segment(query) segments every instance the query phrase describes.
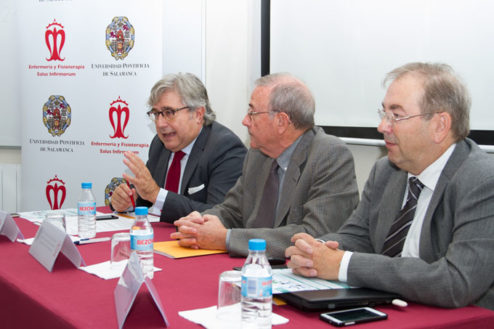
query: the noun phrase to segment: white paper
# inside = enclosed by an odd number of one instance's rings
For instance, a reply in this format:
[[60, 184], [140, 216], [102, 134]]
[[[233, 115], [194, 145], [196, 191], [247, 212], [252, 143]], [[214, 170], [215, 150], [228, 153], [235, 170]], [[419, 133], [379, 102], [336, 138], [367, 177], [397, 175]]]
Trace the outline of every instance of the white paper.
[[[117, 213], [119, 219], [103, 220], [98, 220], [96, 223], [96, 233], [105, 232], [111, 232], [116, 231], [129, 230], [136, 218], [127, 218], [130, 217], [134, 217], [133, 213], [126, 214], [127, 217], [121, 216]], [[77, 208], [70, 208], [68, 209], [60, 209], [64, 212], [66, 221], [66, 233], [73, 235], [78, 235], [78, 223]], [[52, 211], [50, 210], [43, 210], [41, 211], [23, 212], [19, 213], [20, 217], [27, 219], [37, 225], [41, 225], [44, 220], [47, 213]], [[148, 216], [149, 222], [159, 222], [159, 217], [153, 216]], [[102, 215], [102, 212], [97, 212], [96, 215]]]
[[[33, 237], [34, 238], [28, 238], [24, 239], [18, 238], [16, 242], [23, 243], [30, 246], [33, 242], [35, 238]], [[69, 235], [69, 236], [73, 242], [79, 241], [80, 239], [81, 238], [71, 235]]]
[[168, 326], [168, 322], [161, 304], [157, 291], [149, 278], [144, 278], [140, 264], [138, 255], [136, 253], [132, 253], [114, 291], [114, 298], [119, 328], [121, 329], [123, 326], [135, 299], [140, 288], [143, 282], [145, 282], [147, 287], [151, 294], [164, 320], [165, 326]]
[[0, 211], [0, 235], [3, 235], [10, 239], [13, 243], [17, 238], [19, 238], [23, 239], [24, 237], [21, 232], [16, 223], [8, 212]]
[[[125, 268], [127, 264], [128, 260], [123, 260], [118, 262], [114, 262], [112, 265], [110, 261], [104, 262], [82, 267], [79, 267], [79, 269], [99, 277], [106, 280], [118, 278], [122, 275]], [[161, 271], [161, 269], [157, 267], [154, 267], [154, 271]]]
[[[192, 322], [199, 324], [208, 329], [223, 329], [225, 326], [216, 319], [217, 308], [215, 305], [210, 307], [204, 308], [186, 311], [178, 311], [179, 315]], [[286, 318], [275, 313], [272, 313], [272, 325], [277, 325], [289, 323], [289, 319]]]
[[51, 272], [56, 259], [61, 250], [67, 258], [77, 267], [85, 264], [78, 250], [75, 246], [72, 240], [68, 234], [50, 222], [45, 222], [39, 228], [29, 251], [30, 254], [44, 266], [47, 270]]
[[313, 290], [333, 289], [352, 288], [356, 288], [351, 286], [350, 286], [345, 283], [337, 281], [333, 281], [315, 278], [308, 278], [297, 275], [293, 273], [291, 269], [273, 269], [272, 272], [273, 278], [272, 282], [272, 286], [273, 294], [277, 294], [289, 292]]

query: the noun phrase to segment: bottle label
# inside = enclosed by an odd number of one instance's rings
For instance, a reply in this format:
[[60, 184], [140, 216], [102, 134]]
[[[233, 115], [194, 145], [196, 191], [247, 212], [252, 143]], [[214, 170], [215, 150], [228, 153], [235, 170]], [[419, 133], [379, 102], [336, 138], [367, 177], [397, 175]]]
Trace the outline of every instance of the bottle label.
[[242, 276], [241, 293], [243, 297], [258, 298], [264, 298], [272, 296], [272, 276], [266, 277], [248, 277]]
[[139, 235], [131, 234], [130, 237], [130, 242], [131, 250], [146, 251], [153, 251], [153, 234], [143, 235]]
[[78, 215], [83, 216], [87, 216], [96, 215], [96, 202], [94, 201], [89, 201], [85, 202], [78, 202]]

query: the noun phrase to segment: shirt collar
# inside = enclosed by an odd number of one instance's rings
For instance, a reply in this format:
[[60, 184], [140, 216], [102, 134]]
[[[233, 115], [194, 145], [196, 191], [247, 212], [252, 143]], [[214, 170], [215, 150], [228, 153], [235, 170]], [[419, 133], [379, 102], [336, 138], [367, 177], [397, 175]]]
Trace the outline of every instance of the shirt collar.
[[279, 166], [280, 166], [285, 172], [289, 164], [290, 160], [290, 159], [296, 147], [300, 141], [303, 135], [303, 134], [300, 136], [286, 149], [283, 152], [276, 160]]
[[[450, 146], [441, 156], [424, 170], [416, 177], [428, 188], [433, 191], [434, 191], [436, 185], [442, 172], [454, 150], [456, 146], [456, 143]], [[408, 178], [415, 176], [409, 173]]]
[[181, 150], [181, 151], [185, 153], [186, 156], [190, 155], [190, 154], [195, 143], [195, 142], [202, 131], [202, 126], [201, 129], [199, 133], [194, 140]]

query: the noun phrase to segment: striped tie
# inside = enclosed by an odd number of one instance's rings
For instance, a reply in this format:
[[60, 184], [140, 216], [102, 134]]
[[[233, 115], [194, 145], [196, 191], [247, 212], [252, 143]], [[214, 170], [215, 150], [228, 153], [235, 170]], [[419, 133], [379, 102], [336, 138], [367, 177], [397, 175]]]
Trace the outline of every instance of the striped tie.
[[398, 216], [394, 221], [386, 238], [383, 246], [383, 250], [382, 254], [392, 257], [400, 257], [406, 237], [413, 220], [418, 198], [424, 186], [417, 177], [410, 177], [409, 179], [407, 200], [405, 206], [400, 211]]

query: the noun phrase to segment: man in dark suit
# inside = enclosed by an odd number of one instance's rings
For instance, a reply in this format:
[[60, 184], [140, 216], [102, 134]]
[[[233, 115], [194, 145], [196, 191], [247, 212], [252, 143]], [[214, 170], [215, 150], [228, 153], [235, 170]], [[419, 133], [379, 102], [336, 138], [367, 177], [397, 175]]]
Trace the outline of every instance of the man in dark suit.
[[336, 231], [358, 203], [358, 190], [355, 177], [353, 157], [346, 145], [338, 138], [325, 134], [321, 128], [314, 126], [315, 103], [310, 91], [301, 81], [288, 74], [274, 74], [258, 79], [250, 100], [248, 111], [242, 123], [248, 128], [251, 148], [247, 154], [241, 176], [233, 188], [228, 192], [224, 202], [200, 214], [196, 211], [174, 223], [180, 230], [171, 236], [180, 240], [180, 245], [196, 248], [227, 250], [233, 256], [248, 254], [248, 240], [252, 238], [264, 238], [267, 243], [267, 255], [272, 258], [284, 258], [284, 249], [290, 245], [290, 237], [296, 232], [306, 232], [312, 234], [322, 234]]
[[148, 103], [151, 108], [147, 115], [155, 122], [157, 134], [151, 143], [148, 160], [146, 165], [139, 157], [131, 152], [126, 152], [124, 162], [135, 176], [124, 174], [122, 176], [136, 187], [131, 189], [125, 184], [119, 185], [112, 195], [112, 207], [118, 211], [125, 211], [132, 205], [131, 198], [136, 199], [136, 206], [144, 206], [151, 207], [150, 212], [160, 216], [161, 221], [172, 222], [194, 210], [202, 211], [222, 202], [226, 193], [234, 184], [240, 175], [246, 148], [237, 136], [227, 128], [215, 121], [215, 114], [211, 109], [205, 87], [197, 77], [189, 73], [168, 74], [152, 88]]
[[291, 258], [289, 265], [295, 273], [306, 276], [345, 281], [352, 285], [372, 288], [397, 293], [407, 300], [445, 307], [461, 307], [472, 303], [494, 310], [494, 159], [481, 150], [472, 140], [468, 139], [470, 98], [466, 89], [449, 66], [440, 64], [412, 63], [398, 68], [389, 73], [386, 80], [391, 82], [379, 112], [381, 120], [378, 130], [383, 134], [388, 156], [378, 161], [370, 173], [359, 206], [336, 234], [327, 234], [317, 240], [306, 234], [297, 234], [292, 237], [293, 245], [286, 250], [286, 256]]

